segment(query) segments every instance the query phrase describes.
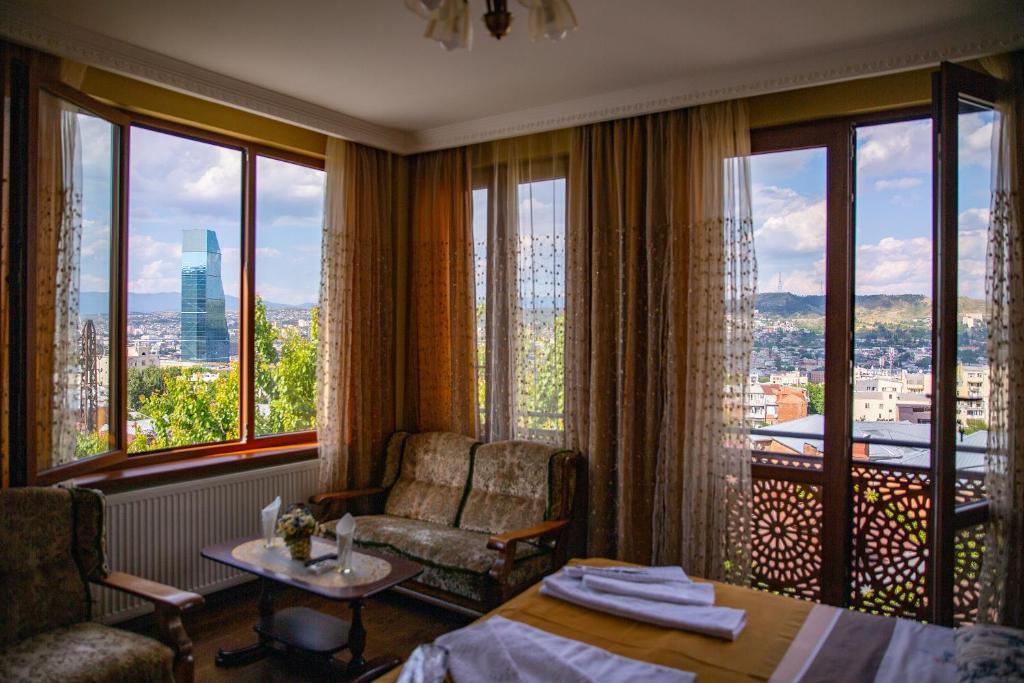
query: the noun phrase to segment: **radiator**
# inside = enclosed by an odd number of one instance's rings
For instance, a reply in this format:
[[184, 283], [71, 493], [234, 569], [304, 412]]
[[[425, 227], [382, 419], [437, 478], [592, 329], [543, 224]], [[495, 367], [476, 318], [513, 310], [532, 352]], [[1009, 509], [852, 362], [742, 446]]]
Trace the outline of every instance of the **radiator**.
[[[259, 510], [280, 494], [284, 507], [293, 502], [303, 502], [316, 492], [317, 460], [301, 462], [115, 494], [107, 496], [106, 517], [108, 560], [109, 568], [203, 594], [210, 593], [254, 579], [250, 575], [202, 558], [199, 552], [203, 547], [229, 539], [259, 533]], [[93, 586], [94, 618], [108, 624], [151, 612], [151, 604], [119, 592]]]

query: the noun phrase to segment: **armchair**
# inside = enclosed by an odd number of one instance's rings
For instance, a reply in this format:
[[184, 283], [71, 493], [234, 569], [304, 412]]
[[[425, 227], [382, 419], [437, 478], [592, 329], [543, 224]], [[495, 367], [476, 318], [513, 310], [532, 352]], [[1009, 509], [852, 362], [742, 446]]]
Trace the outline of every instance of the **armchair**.
[[[5, 521], [0, 527], [0, 586], [0, 604], [4, 605], [0, 628], [0, 681], [120, 681], [187, 682], [193, 680], [192, 644], [181, 622], [182, 612], [205, 602], [199, 595], [106, 568], [102, 494], [87, 489], [17, 488], [0, 491], [0, 514]], [[122, 591], [152, 602], [156, 609], [161, 643], [141, 635], [91, 622], [91, 583]]]

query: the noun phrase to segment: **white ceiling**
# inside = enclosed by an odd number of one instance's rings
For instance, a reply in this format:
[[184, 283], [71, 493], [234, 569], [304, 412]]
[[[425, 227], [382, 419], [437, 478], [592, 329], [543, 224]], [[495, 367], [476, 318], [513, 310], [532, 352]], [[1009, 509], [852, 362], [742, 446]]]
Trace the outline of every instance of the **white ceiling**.
[[561, 42], [530, 42], [526, 29], [527, 10], [510, 1], [515, 18], [511, 35], [499, 42], [488, 36], [480, 18], [485, 0], [470, 0], [476, 39], [472, 51], [448, 53], [421, 36], [426, 23], [404, 8], [403, 0], [175, 0], [171, 3], [134, 0], [33, 0], [24, 10], [44, 28], [60, 23], [108, 37], [262, 88], [410, 137], [467, 134], [475, 124], [513, 132], [517, 122], [567, 116], [580, 109], [614, 101], [616, 105], [694, 89], [713, 90], [716, 80], [741, 93], [746, 81], [762, 81], [773, 71], [787, 74], [794, 83], [833, 80], [874, 72], [890, 71], [939, 60], [954, 42], [959, 57], [988, 50], [1024, 42], [1024, 1], [1009, 0], [572, 0], [581, 27]]

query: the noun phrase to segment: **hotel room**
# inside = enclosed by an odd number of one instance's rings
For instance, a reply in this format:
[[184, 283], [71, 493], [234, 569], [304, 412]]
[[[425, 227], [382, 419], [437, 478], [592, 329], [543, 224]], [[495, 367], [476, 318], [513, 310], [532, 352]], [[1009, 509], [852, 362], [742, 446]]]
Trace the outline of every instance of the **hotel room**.
[[0, 199], [0, 682], [340, 681], [422, 683], [494, 681], [957, 682], [1024, 681], [1024, 8], [1019, 0], [699, 1], [532, 0], [339, 0], [142, 3], [125, 0], [0, 0], [1, 188]]

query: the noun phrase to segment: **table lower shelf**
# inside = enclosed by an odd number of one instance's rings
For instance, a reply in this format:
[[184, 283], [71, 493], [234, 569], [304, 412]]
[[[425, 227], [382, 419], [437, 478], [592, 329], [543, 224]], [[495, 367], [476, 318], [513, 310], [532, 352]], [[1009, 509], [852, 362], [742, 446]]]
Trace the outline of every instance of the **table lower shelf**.
[[317, 655], [330, 656], [348, 646], [350, 623], [315, 610], [304, 607], [293, 607], [280, 610], [262, 619], [255, 627], [256, 632], [263, 638], [280, 643], [287, 647]]

